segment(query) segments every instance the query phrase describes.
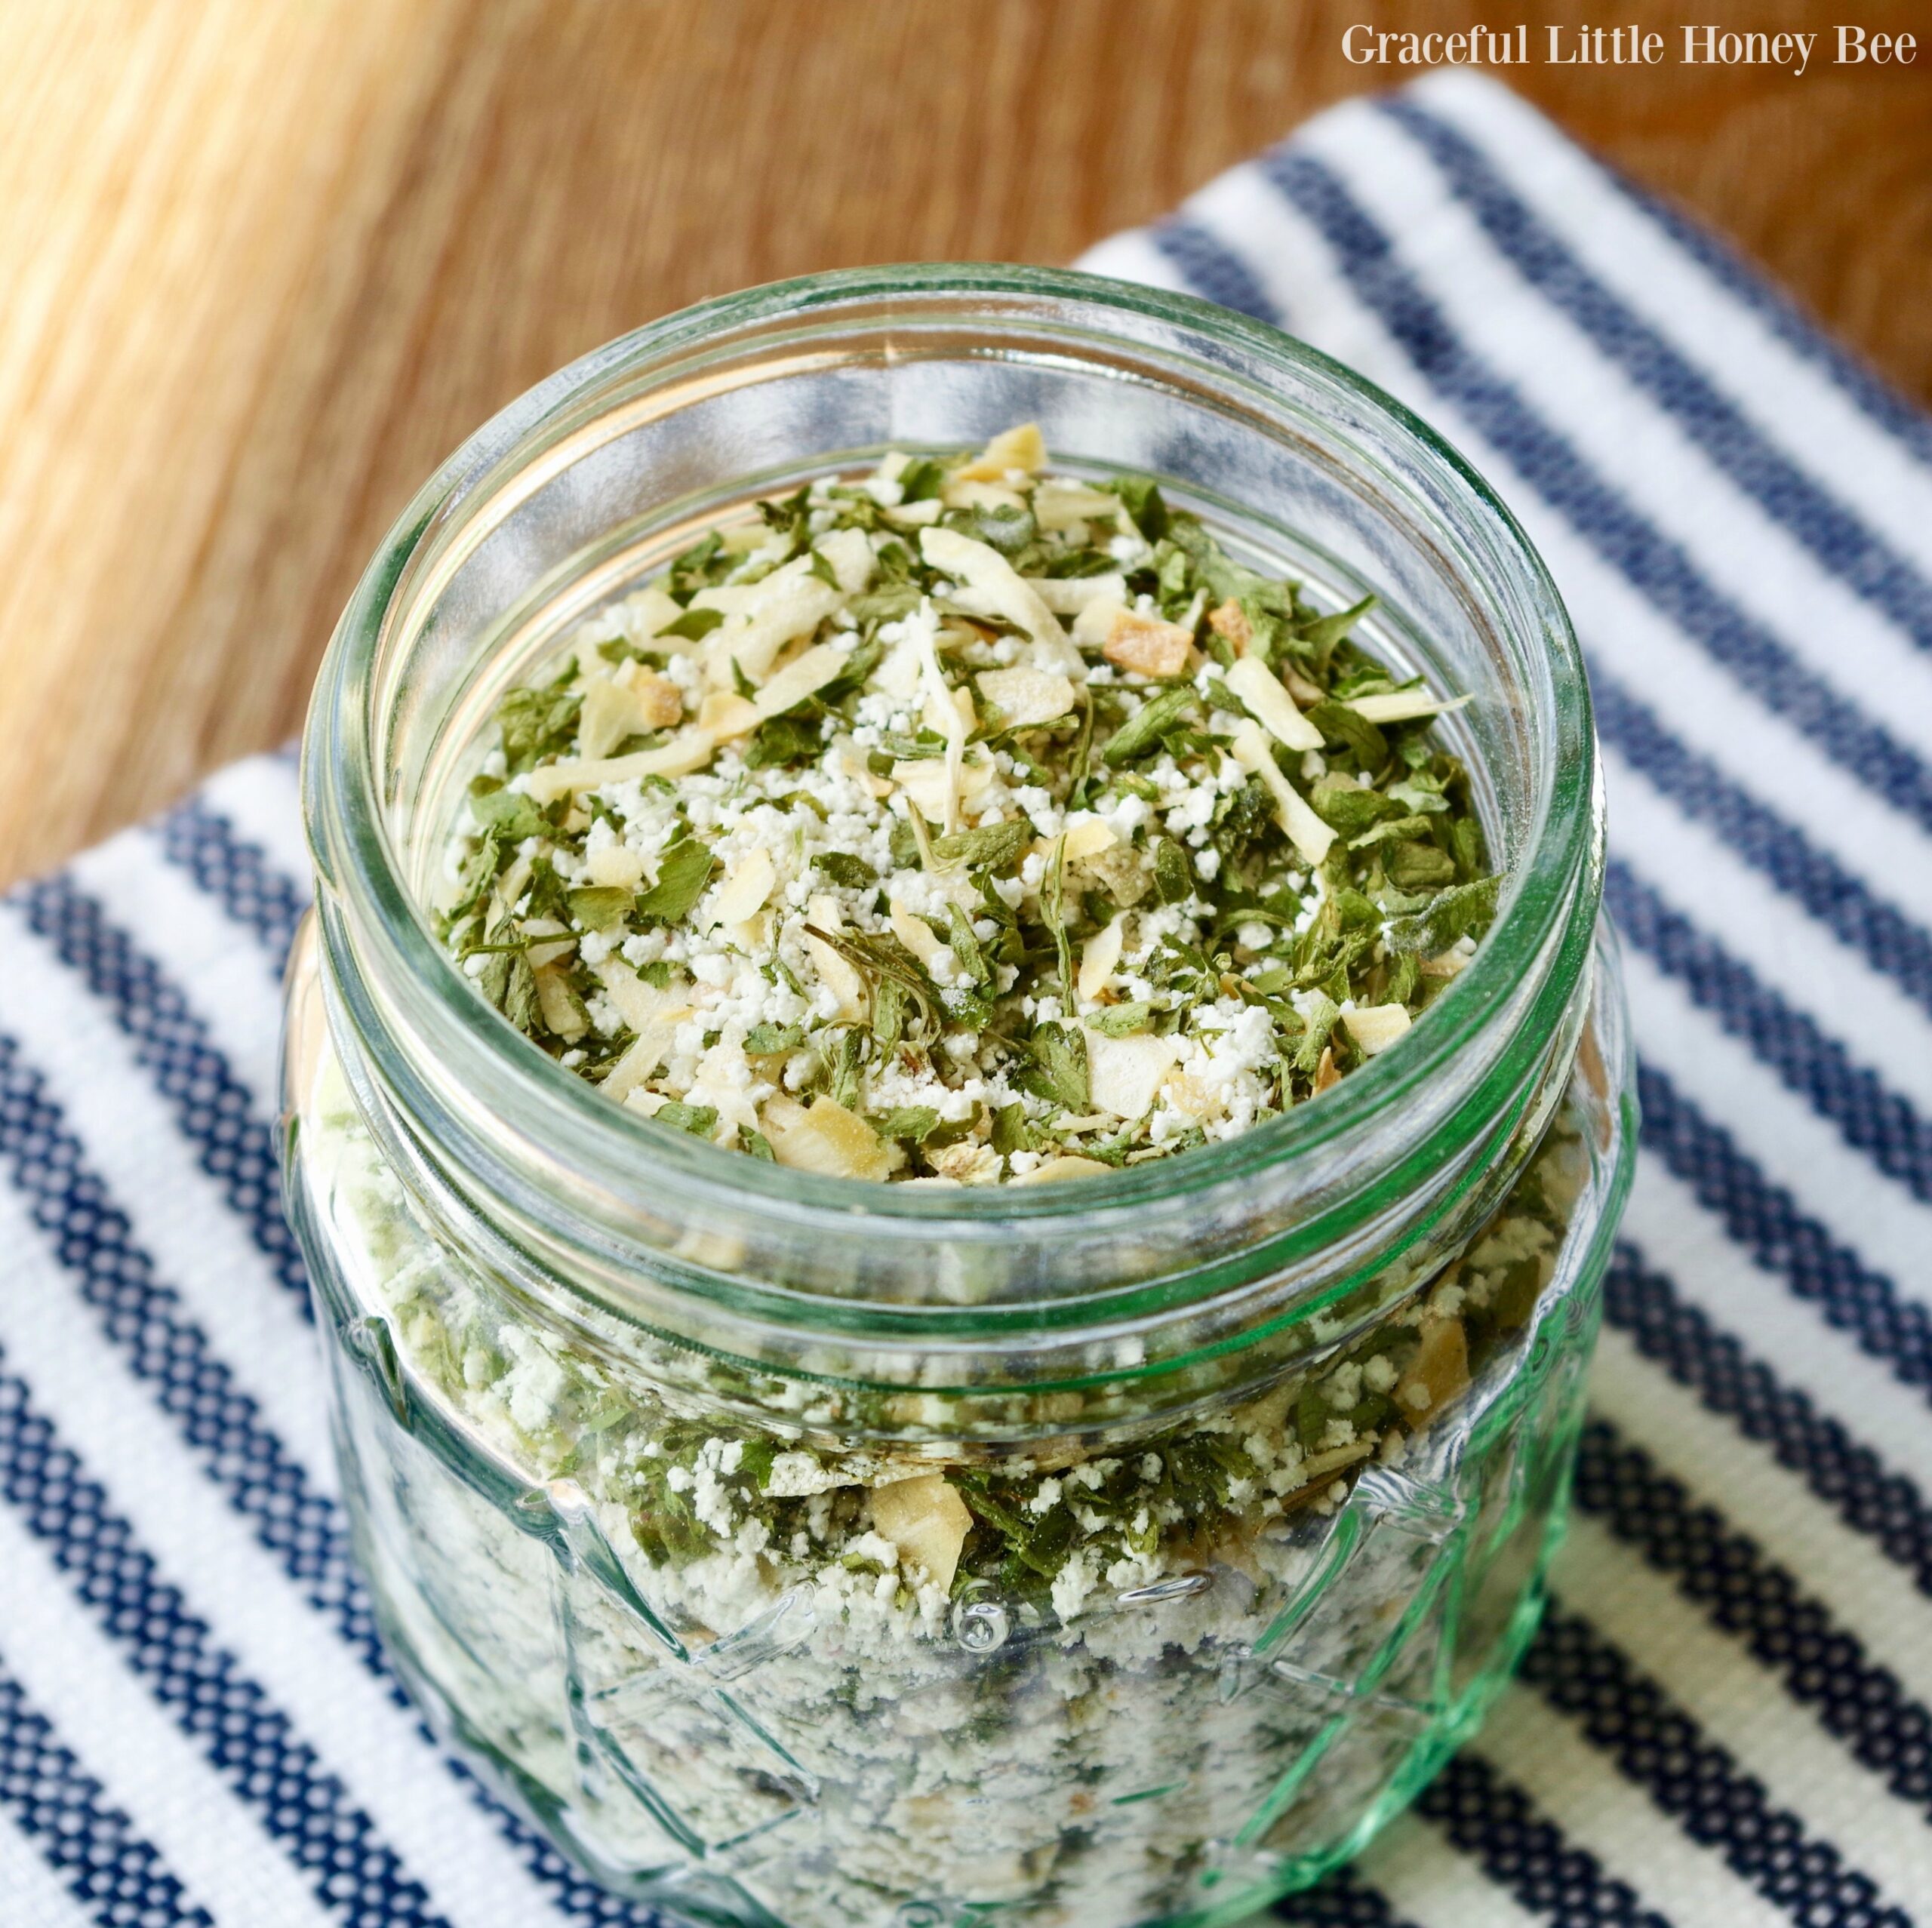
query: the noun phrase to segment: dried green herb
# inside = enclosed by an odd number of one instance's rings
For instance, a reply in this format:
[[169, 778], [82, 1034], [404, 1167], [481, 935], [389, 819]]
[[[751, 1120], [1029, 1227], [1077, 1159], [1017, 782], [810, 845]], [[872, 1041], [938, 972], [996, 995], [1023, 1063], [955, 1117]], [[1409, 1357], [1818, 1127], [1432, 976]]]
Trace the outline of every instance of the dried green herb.
[[879, 874], [872, 865], [849, 852], [829, 851], [817, 853], [812, 859], [813, 866], [836, 884], [860, 890], [878, 883]]
[[[1466, 773], [1431, 718], [1377, 724], [1353, 704], [1409, 683], [1364, 640], [1375, 598], [1324, 614], [1293, 580], [1267, 576], [1142, 475], [1107, 484], [1122, 507], [1066, 529], [1044, 526], [1023, 475], [977, 493], [949, 486], [957, 460], [928, 454], [895, 465], [872, 484], [816, 482], [758, 505], [764, 543], [710, 534], [678, 556], [660, 580], [680, 611], [654, 634], [608, 614], [552, 676], [503, 699], [491, 764], [472, 783], [441, 932], [487, 998], [537, 1044], [597, 1081], [631, 1043], [621, 967], [688, 1010], [650, 1082], [663, 1121], [717, 1136], [701, 1065], [743, 1053], [742, 1088], [837, 1100], [897, 1146], [902, 1176], [986, 1166], [938, 1162], [962, 1140], [986, 1148], [1008, 1179], [1062, 1152], [1105, 1164], [1183, 1153], [1209, 1135], [1192, 1115], [1171, 1108], [1156, 1140], [1142, 1118], [1097, 1130], [1090, 1111], [1113, 1045], [1159, 1034], [1187, 1048], [1261, 1012], [1272, 1029], [1248, 1078], [1253, 1116], [1306, 1102], [1364, 1062], [1340, 1015], [1343, 1004], [1395, 1004], [1420, 1016], [1494, 918], [1497, 895]], [[695, 776], [653, 776], [587, 791], [528, 793], [527, 773], [574, 757], [590, 680], [650, 676], [656, 715], [667, 679], [699, 711], [714, 696], [757, 700], [777, 669], [827, 644], [840, 653], [830, 678], [720, 746]], [[934, 524], [1001, 569], [1061, 583], [1088, 577], [1191, 634], [1196, 652], [1161, 677], [1123, 670], [1090, 622], [1079, 629], [1081, 665], [1030, 635], [975, 578], [935, 566], [925, 547]], [[1323, 749], [1271, 751], [1277, 769], [1335, 837], [1318, 867], [1286, 833], [1276, 792], [1241, 763], [1278, 709], [1238, 698], [1247, 656], [1284, 678]], [[728, 585], [734, 597], [786, 566], [833, 610], [814, 633], [733, 647], [739, 617], [694, 600]], [[646, 888], [603, 884], [589, 859], [614, 836], [643, 854]], [[1042, 687], [986, 680], [1016, 663], [1072, 677], [1039, 719], [1013, 725]], [[743, 1125], [726, 1139], [765, 1158], [784, 1134]], [[694, 721], [690, 709], [617, 747], [657, 745]], [[757, 902], [727, 887], [768, 858]], [[1174, 1470], [1174, 1490], [1219, 1474], [1205, 1464]], [[938, 698], [965, 696], [964, 743]]]
[[472, 783], [469, 793], [470, 808], [478, 824], [508, 844], [518, 841], [528, 837], [546, 835], [553, 827], [537, 805], [528, 796], [506, 789], [493, 779], [480, 776]]
[[1062, 1025], [1050, 1023], [1039, 1027], [1026, 1044], [1027, 1065], [1015, 1081], [1022, 1088], [1051, 1101], [1076, 1115], [1085, 1112], [1090, 1102], [1088, 1066], [1084, 1043], [1078, 1032]]
[[794, 1025], [780, 1025], [766, 1022], [753, 1025], [746, 1033], [743, 1048], [752, 1055], [769, 1055], [801, 1050], [805, 1042], [805, 1033], [801, 1027]]
[[669, 636], [694, 641], [701, 641], [724, 620], [721, 611], [706, 607], [691, 609], [655, 633], [660, 636]]
[[620, 887], [589, 887], [571, 890], [567, 895], [571, 920], [583, 929], [600, 931], [612, 930], [622, 922], [635, 901], [632, 893]]
[[1147, 755], [1157, 747], [1165, 733], [1177, 726], [1195, 706], [1196, 696], [1191, 687], [1179, 685], [1161, 690], [1109, 738], [1103, 749], [1103, 758], [1108, 764], [1116, 766]]
[[675, 924], [688, 915], [708, 886], [717, 863], [708, 846], [697, 839], [687, 838], [672, 844], [663, 854], [656, 882], [635, 897], [633, 915], [639, 924]]
[[1013, 862], [1031, 840], [1032, 832], [1023, 820], [995, 824], [943, 836], [933, 840], [933, 854], [941, 863], [956, 863], [969, 869], [1000, 872]]

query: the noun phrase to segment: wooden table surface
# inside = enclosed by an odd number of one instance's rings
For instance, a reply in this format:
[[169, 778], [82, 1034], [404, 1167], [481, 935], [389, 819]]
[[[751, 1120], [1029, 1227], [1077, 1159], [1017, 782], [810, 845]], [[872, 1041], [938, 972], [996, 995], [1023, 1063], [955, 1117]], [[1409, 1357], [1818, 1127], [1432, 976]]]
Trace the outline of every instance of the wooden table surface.
[[[356, 573], [414, 484], [478, 422], [551, 368], [657, 314], [733, 287], [827, 266], [924, 256], [1061, 261], [1111, 230], [1142, 220], [1342, 94], [1407, 77], [1342, 59], [1347, 24], [1423, 29], [1523, 17], [1518, 10], [1404, 0], [0, 0], [0, 884], [32, 870], [178, 795], [207, 768], [292, 734], [318, 656]], [[1518, 84], [1574, 134], [1730, 235], [1908, 393], [1932, 401], [1932, 47], [1908, 69], [1526, 69]], [[1841, 17], [1932, 36], [1926, 2], [1633, 4], [1546, 8], [1538, 20], [1826, 29]]]

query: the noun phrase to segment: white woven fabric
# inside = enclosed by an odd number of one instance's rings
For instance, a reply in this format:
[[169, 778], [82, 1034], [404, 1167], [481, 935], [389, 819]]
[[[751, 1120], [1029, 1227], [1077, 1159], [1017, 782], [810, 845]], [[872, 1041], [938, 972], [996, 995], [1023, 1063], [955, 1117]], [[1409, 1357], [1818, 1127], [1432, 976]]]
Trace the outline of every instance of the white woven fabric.
[[[1276, 152], [1220, 179], [1166, 223], [1106, 243], [1084, 265], [1198, 293], [1269, 318], [1362, 369], [1439, 426], [1502, 490], [1553, 567], [1590, 654], [1614, 819], [1611, 900], [1623, 931], [1643, 1075], [1644, 1155], [1609, 1301], [1571, 1541], [1547, 1626], [1488, 1727], [1353, 1871], [1285, 1911], [1305, 1922], [1497, 1928], [1521, 1923], [1857, 1928], [1932, 1920], [1932, 432], [1715, 245], [1611, 177], [1498, 86], [1459, 75], [1325, 114]], [[280, 1216], [272, 1155], [278, 964], [304, 896], [291, 764], [272, 758], [232, 769], [159, 824], [119, 837], [0, 908], [0, 1920], [27, 1928], [218, 1923], [221, 1928], [518, 1928], [645, 1917], [593, 1893], [432, 1748], [386, 1674], [346, 1552], [298, 1259]]]

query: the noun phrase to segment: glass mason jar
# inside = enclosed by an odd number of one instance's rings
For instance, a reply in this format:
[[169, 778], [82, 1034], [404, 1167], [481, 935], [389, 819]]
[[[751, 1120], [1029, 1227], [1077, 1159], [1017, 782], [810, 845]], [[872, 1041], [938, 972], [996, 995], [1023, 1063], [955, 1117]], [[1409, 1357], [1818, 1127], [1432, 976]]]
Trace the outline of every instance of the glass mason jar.
[[[931, 1928], [992, 1917], [1028, 1928], [1227, 1923], [1353, 1854], [1475, 1726], [1531, 1632], [1562, 1516], [1602, 1274], [1628, 1177], [1634, 1114], [1617, 967], [1599, 918], [1602, 818], [1587, 690], [1574, 638], [1544, 568], [1489, 489], [1421, 423], [1353, 374], [1268, 327], [1183, 297], [1074, 274], [943, 265], [830, 274], [728, 297], [669, 318], [583, 358], [505, 410], [432, 478], [370, 564], [321, 671], [303, 761], [318, 902], [291, 967], [285, 1062], [288, 1191], [331, 1358], [345, 1494], [390, 1653], [439, 1731], [580, 1865], [616, 1891], [731, 1928]], [[947, 1189], [874, 1185], [778, 1168], [651, 1124], [555, 1065], [477, 997], [438, 946], [423, 910], [493, 709], [583, 619], [747, 502], [897, 448], [958, 448], [1032, 419], [1066, 472], [1148, 472], [1240, 555], [1337, 607], [1377, 592], [1366, 638], [1385, 659], [1474, 700], [1441, 725], [1470, 767], [1504, 890], [1494, 927], [1412, 1033], [1320, 1098], [1225, 1142], [1069, 1185]], [[869, 1522], [884, 1484], [916, 1476], [1013, 1529], [1014, 1557], [944, 1591], [909, 1585]], [[1100, 1501], [1136, 1480], [1162, 1498], [1086, 1541]]]

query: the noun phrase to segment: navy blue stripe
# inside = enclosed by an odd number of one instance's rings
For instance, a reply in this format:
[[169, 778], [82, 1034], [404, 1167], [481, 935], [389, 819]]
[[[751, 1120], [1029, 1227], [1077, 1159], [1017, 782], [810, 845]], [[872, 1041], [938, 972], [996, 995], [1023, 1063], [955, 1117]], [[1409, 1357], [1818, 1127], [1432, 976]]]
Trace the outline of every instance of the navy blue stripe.
[[1906, 1098], [1887, 1087], [1874, 1072], [1854, 1061], [1842, 1044], [1755, 976], [1746, 964], [1672, 907], [1620, 859], [1611, 859], [1606, 869], [1604, 900], [1623, 936], [1685, 988], [1696, 1005], [1715, 1014], [1724, 1032], [1740, 1039], [1808, 1109], [1835, 1126], [1845, 1142], [1922, 1202], [1932, 1203], [1932, 1130]]
[[1693, 1840], [1717, 1852], [1735, 1873], [1807, 1928], [1913, 1928], [1900, 1910], [1881, 1904], [1875, 1884], [1829, 1843], [1807, 1831], [1798, 1816], [1774, 1806], [1766, 1789], [1589, 1622], [1552, 1597], [1540, 1629], [1524, 1659], [1523, 1679], [1578, 1725], [1584, 1737]]
[[[622, 1899], [584, 1877], [550, 1842], [518, 1816], [500, 1805], [463, 1760], [452, 1754], [445, 1754], [444, 1764], [478, 1808], [488, 1815], [506, 1840], [521, 1853], [525, 1868], [549, 1893], [552, 1907], [571, 1922], [597, 1924], [597, 1928], [678, 1928], [678, 1925], [654, 1909]], [[430, 1748], [441, 1753], [440, 1745], [425, 1726], [420, 1731]]]
[[1399, 95], [1377, 104], [1421, 145], [1500, 254], [1681, 427], [1733, 481], [1830, 571], [1924, 647], [1932, 647], [1932, 586], [1909, 561], [1762, 435], [1697, 367], [1582, 263], [1550, 226], [1519, 198], [1481, 150], [1459, 131]]
[[[84, 1300], [99, 1315], [103, 1334], [177, 1427], [209, 1478], [369, 1672], [394, 1685], [379, 1645], [367, 1590], [350, 1557], [346, 1527], [335, 1504], [311, 1485], [306, 1472], [268, 1425], [171, 1288], [159, 1280], [151, 1256], [135, 1241], [128, 1216], [94, 1171], [37, 1072], [21, 1059], [16, 1041], [0, 1032], [0, 1162]], [[565, 1911], [574, 1917], [648, 1928], [657, 1917], [614, 1900], [574, 1872], [546, 1841], [493, 1801], [454, 1760], [449, 1763]]]
[[1531, 1911], [1548, 1915], [1562, 1928], [1670, 1928], [1666, 1919], [1645, 1906], [1627, 1884], [1607, 1874], [1595, 1857], [1567, 1841], [1555, 1825], [1538, 1813], [1524, 1789], [1506, 1779], [1486, 1759], [1466, 1751], [1455, 1756], [1417, 1799], [1417, 1813], [1441, 1827], [1454, 1847], [1477, 1860], [1486, 1875]]
[[1857, 1638], [1835, 1622], [1826, 1607], [1710, 1505], [1694, 1503], [1681, 1482], [1664, 1471], [1647, 1450], [1598, 1417], [1585, 1426], [1576, 1476], [1575, 1499], [1704, 1612], [1714, 1625], [1740, 1640], [1749, 1653], [1897, 1797], [1932, 1816], [1932, 1712], [1909, 1696], [1891, 1671], [1872, 1662]]
[[211, 1478], [304, 1593], [371, 1665], [379, 1651], [367, 1598], [349, 1562], [346, 1536], [334, 1506], [261, 1419], [255, 1401], [242, 1391], [171, 1287], [161, 1282], [150, 1255], [135, 1241], [130, 1220], [87, 1160], [37, 1070], [23, 1060], [15, 1040], [0, 1033], [0, 1164], [84, 1301], [98, 1315], [103, 1336], [175, 1424]]
[[1198, 223], [1180, 215], [1166, 219], [1146, 231], [1152, 241], [1205, 298], [1232, 309], [1284, 324], [1252, 271]]
[[1869, 1539], [1909, 1574], [1917, 1589], [1932, 1597], [1932, 1505], [1912, 1478], [1887, 1468], [1875, 1452], [1856, 1438], [1837, 1418], [1820, 1412], [1807, 1392], [1783, 1382], [1767, 1362], [1748, 1351], [1739, 1338], [1715, 1324], [1702, 1308], [1684, 1298], [1669, 1276], [1649, 1266], [1635, 1246], [1620, 1241], [1605, 1278], [1605, 1318], [1629, 1336], [1640, 1352], [1695, 1396], [1706, 1409], [1732, 1420], [1744, 1437], [1764, 1445], [1851, 1530]]
[[1412, 1928], [1412, 1925], [1395, 1916], [1385, 1896], [1363, 1880], [1352, 1868], [1344, 1867], [1313, 1888], [1287, 1897], [1275, 1907], [1275, 1917], [1297, 1928]]
[[75, 1594], [119, 1649], [122, 1657], [291, 1861], [309, 1876], [317, 1897], [356, 1928], [448, 1927], [378, 1830], [260, 1686], [214, 1643], [208, 1626], [188, 1610], [179, 1590], [162, 1578], [155, 1561], [47, 1417], [34, 1408], [26, 1385], [12, 1373], [0, 1373], [0, 1492], [72, 1584]]
[[228, 819], [212, 807], [204, 796], [195, 793], [162, 818], [153, 829], [166, 859], [185, 870], [202, 890], [217, 901], [229, 918], [250, 930], [266, 949], [275, 970], [279, 972], [307, 900], [306, 890], [275, 866], [260, 846], [240, 836]]
[[276, 1142], [269, 1124], [254, 1113], [253, 1101], [177, 986], [65, 875], [58, 874], [23, 887], [14, 899], [35, 932], [50, 943], [63, 963], [78, 975], [132, 1044], [137, 1061], [150, 1072], [204, 1171], [214, 1179], [284, 1288], [307, 1308], [306, 1279], [296, 1243], [283, 1210]]
[[1671, 204], [1593, 155], [1595, 165], [1607, 184], [1659, 227], [1724, 289], [1758, 317], [1778, 340], [1826, 377], [1861, 413], [1921, 463], [1932, 468], [1932, 418], [1816, 324], [1791, 297], [1749, 264], [1728, 243]]
[[1617, 678], [1593, 666], [1591, 684], [1598, 730], [1602, 739], [1687, 815], [1709, 825], [1738, 856], [1926, 1010], [1932, 1016], [1932, 936], [1846, 870], [1831, 856], [1729, 779], [1710, 760], [1689, 749]]
[[1329, 171], [1306, 155], [1278, 149], [1258, 163], [1264, 174], [1321, 233], [1359, 299], [1377, 315], [1419, 373], [1456, 407], [1604, 561], [1745, 687], [1877, 795], [1932, 832], [1932, 772], [1913, 752], [1803, 666], [1770, 632], [1715, 591], [1682, 549], [1593, 472], [1512, 388], [1465, 346], [1437, 306], [1397, 260], [1392, 244]]
[[1719, 1218], [1730, 1238], [1764, 1269], [1783, 1278], [1795, 1296], [1817, 1305], [1827, 1322], [1851, 1335], [1864, 1351], [1884, 1363], [1900, 1382], [1932, 1392], [1932, 1313], [1900, 1293], [1894, 1281], [1867, 1265], [1855, 1250], [1836, 1243], [1822, 1225], [1801, 1211], [1789, 1192], [1770, 1182], [1725, 1129], [1709, 1119], [1658, 1066], [1640, 1058], [1638, 1068], [1641, 1145], [1690, 1187], [1701, 1203]]
[[63, 1880], [67, 1890], [102, 1928], [215, 1928], [207, 1909], [195, 1903], [155, 1847], [137, 1832], [127, 1814], [106, 1803], [102, 1787], [57, 1736], [47, 1717], [32, 1705], [21, 1685], [0, 1666], [0, 1807]]

